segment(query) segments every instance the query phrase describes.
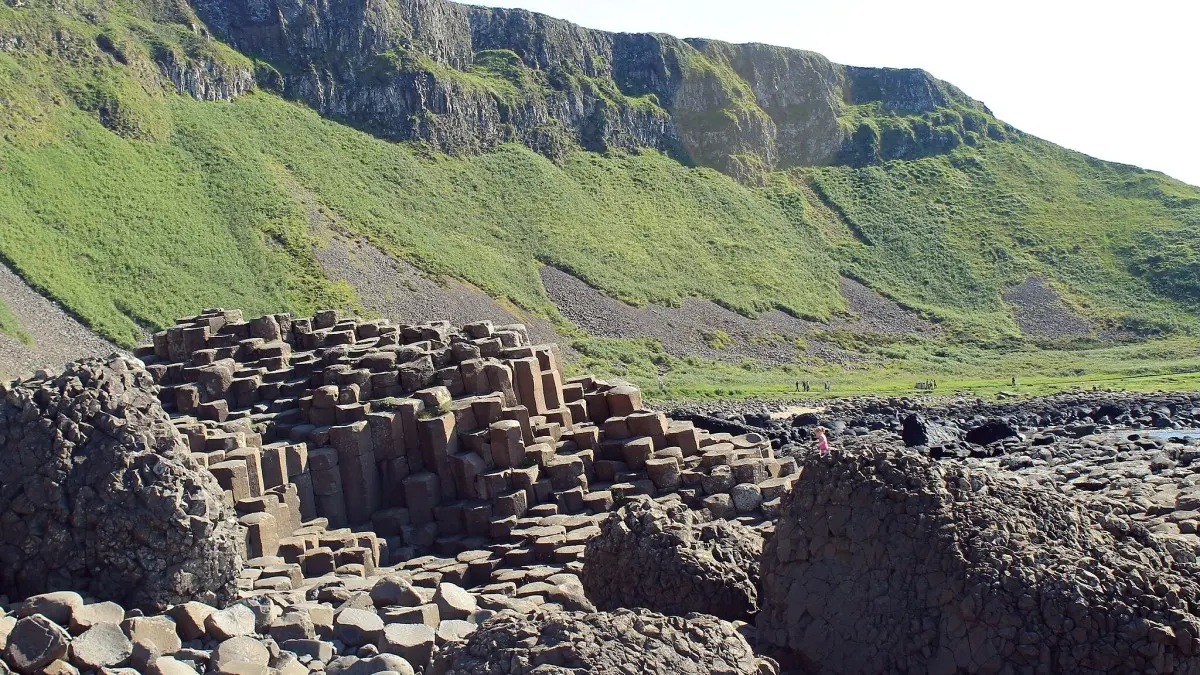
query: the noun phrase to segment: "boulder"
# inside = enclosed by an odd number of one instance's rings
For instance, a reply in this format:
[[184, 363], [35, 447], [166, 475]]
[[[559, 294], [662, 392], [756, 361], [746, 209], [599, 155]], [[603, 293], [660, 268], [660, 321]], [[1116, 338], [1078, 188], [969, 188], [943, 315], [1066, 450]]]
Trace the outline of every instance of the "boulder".
[[81, 669], [90, 670], [97, 670], [103, 667], [116, 667], [124, 665], [133, 654], [133, 644], [118, 624], [108, 623], [100, 623], [93, 626], [73, 640], [70, 645], [70, 662]]
[[255, 634], [255, 613], [248, 606], [241, 604], [235, 604], [225, 609], [211, 612], [204, 620], [204, 627], [207, 635], [218, 640], [225, 640], [235, 637]]
[[960, 435], [957, 429], [944, 425], [928, 421], [925, 417], [917, 414], [910, 414], [904, 420], [901, 435], [906, 446], [910, 447], [944, 445], [956, 443]]
[[353, 608], [348, 608], [340, 611], [334, 616], [334, 633], [336, 637], [348, 646], [359, 646], [367, 644], [376, 644], [384, 632], [384, 622], [375, 612], [363, 609]]
[[455, 584], [449, 583], [440, 583], [434, 595], [434, 602], [438, 607], [441, 620], [460, 619], [466, 619], [479, 607], [474, 596]]
[[182, 645], [175, 623], [167, 616], [131, 617], [122, 623], [122, 627], [133, 643], [132, 662], [136, 668], [143, 668], [159, 656], [174, 654]]
[[413, 607], [423, 604], [420, 595], [414, 591], [411, 582], [403, 576], [394, 575], [385, 577], [377, 581], [371, 589], [370, 596], [375, 606], [379, 608], [394, 606]]
[[42, 615], [36, 614], [21, 619], [16, 623], [8, 637], [5, 659], [10, 666], [19, 673], [36, 673], [67, 654], [69, 636], [66, 631]]
[[907, 672], [950, 673], [1021, 672], [1161, 672], [1161, 663], [1173, 663], [1174, 672], [1200, 672], [1200, 619], [1191, 612], [1200, 599], [1192, 552], [1176, 561], [1164, 543], [1130, 523], [1092, 512], [1054, 490], [1007, 475], [947, 464], [905, 450], [865, 447], [852, 456], [835, 453], [829, 461], [809, 464], [784, 502], [775, 533], [763, 551], [762, 604], [756, 623], [759, 648], [778, 650], [784, 666], [805, 672], [854, 673]]
[[256, 639], [248, 636], [238, 636], [221, 642], [213, 652], [213, 664], [220, 672], [235, 664], [244, 664], [263, 667], [269, 666], [270, 658], [270, 653], [266, 647]]
[[188, 446], [158, 402], [159, 388], [139, 361], [115, 356], [107, 360], [91, 359], [70, 364], [59, 374], [28, 379], [9, 386], [0, 407], [0, 485], [0, 520], [19, 519], [23, 525], [0, 553], [0, 591], [16, 598], [68, 589], [131, 607], [157, 610], [198, 597], [218, 601], [230, 598], [241, 563], [237, 550], [240, 534], [217, 480], [190, 459]]
[[668, 617], [643, 609], [622, 609], [614, 612], [585, 613], [541, 610], [525, 615], [506, 612], [496, 615], [482, 624], [462, 642], [449, 644], [435, 659], [435, 672], [452, 672], [458, 675], [489, 675], [493, 673], [534, 672], [577, 672], [591, 675], [705, 673], [772, 675], [778, 671], [775, 664], [756, 655], [734, 624], [706, 615], [690, 614], [685, 617]]
[[678, 502], [665, 506], [641, 496], [612, 513], [601, 523], [601, 532], [587, 542], [581, 580], [587, 596], [601, 610], [641, 607], [676, 616], [694, 612], [709, 614], [728, 620], [751, 620], [757, 610], [759, 563], [763, 542], [758, 533], [734, 521], [699, 522], [697, 514]]
[[331, 661], [326, 670], [329, 675], [382, 675], [386, 673], [394, 673], [398, 675], [414, 675], [414, 670], [407, 660], [392, 654], [380, 654], [369, 658], [344, 657]]
[[125, 610], [118, 604], [108, 601], [84, 605], [75, 609], [72, 613], [69, 628], [73, 634], [81, 634], [97, 624], [106, 623], [119, 624], [124, 620]]
[[1020, 433], [1013, 425], [1006, 421], [993, 418], [967, 431], [965, 438], [967, 442], [976, 445], [985, 446], [1004, 439], [1020, 437]]
[[16, 614], [20, 618], [40, 614], [61, 627], [70, 627], [74, 612], [84, 606], [83, 598], [76, 592], [68, 591], [58, 591], [33, 596], [26, 599], [18, 609]]

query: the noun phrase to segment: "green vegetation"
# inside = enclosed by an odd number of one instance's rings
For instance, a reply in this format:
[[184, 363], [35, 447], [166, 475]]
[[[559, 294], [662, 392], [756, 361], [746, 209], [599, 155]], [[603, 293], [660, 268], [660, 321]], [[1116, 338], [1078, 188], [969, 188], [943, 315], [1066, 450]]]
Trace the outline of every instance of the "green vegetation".
[[[795, 397], [795, 382], [806, 379], [815, 382], [831, 381], [830, 396], [877, 395], [914, 395], [917, 381], [937, 380], [939, 394], [966, 392], [984, 396], [1003, 391], [1039, 395], [1076, 387], [1140, 390], [1177, 389], [1200, 390], [1200, 340], [1178, 337], [1131, 345], [1070, 350], [1026, 348], [1005, 350], [939, 343], [913, 337], [874, 347], [860, 345], [870, 361], [848, 370], [836, 365], [799, 365], [770, 369], [749, 362], [737, 365], [667, 355], [656, 342], [584, 338], [573, 343], [582, 356], [572, 367], [579, 372], [603, 373], [639, 384], [650, 398], [697, 399], [720, 397]], [[816, 386], [804, 399], [826, 396], [822, 388]], [[1020, 383], [1015, 390], [1009, 383], [1014, 375]]]
[[[553, 160], [513, 144], [479, 156], [454, 157], [377, 138], [262, 91], [228, 103], [205, 103], [178, 94], [163, 73], [194, 65], [232, 76], [256, 71], [270, 81], [272, 70], [192, 31], [187, 7], [80, 1], [71, 12], [0, 6], [0, 38], [15, 36], [25, 48], [0, 53], [0, 258], [102, 335], [122, 344], [208, 306], [241, 307], [249, 314], [357, 305], [351, 288], [326, 279], [312, 252], [311, 212], [317, 207], [342, 229], [438, 275], [457, 277], [524, 311], [553, 320], [573, 336], [580, 367], [632, 379], [663, 395], [736, 395], [788, 391], [799, 375], [835, 380], [835, 392], [902, 389], [916, 376], [974, 389], [998, 373], [1015, 373], [1025, 382], [1107, 381], [1113, 377], [1177, 378], [1197, 360], [1193, 337], [1200, 297], [1200, 190], [1151, 172], [1100, 162], [1026, 136], [971, 107], [957, 104], [926, 115], [897, 115], [874, 104], [848, 107], [840, 121], [861, 154], [838, 165], [773, 172], [754, 150], [758, 132], [771, 122], [721, 50], [677, 49], [686, 88], [711, 107], [676, 116], [682, 135], [703, 139], [722, 131], [736, 147], [719, 147], [744, 185], [714, 170], [688, 167], [656, 151], [588, 153], [561, 140]], [[670, 357], [655, 342], [577, 336], [552, 306], [539, 280], [540, 265], [553, 265], [628, 303], [676, 305], [698, 296], [748, 315], [775, 309], [819, 320], [844, 310], [837, 277], [847, 275], [942, 324], [946, 337], [901, 340], [834, 334], [812, 336], [866, 356], [856, 370], [816, 363], [772, 370]], [[585, 91], [627, 114], [667, 115], [654, 95], [627, 97], [609, 80], [556, 69], [529, 69], [511, 50], [480, 51], [465, 73], [434, 63], [426, 56], [399, 48], [375, 55], [363, 77], [425, 72], [512, 105], [533, 94]], [[1144, 345], [1036, 344], [1021, 336], [1002, 293], [1033, 275], [1043, 277], [1100, 328], [1167, 337]], [[702, 337], [717, 350], [733, 346], [731, 336], [716, 330]], [[11, 315], [0, 306], [0, 331], [16, 331]]]
[[1196, 298], [1194, 291], [1196, 244], [1194, 225], [1200, 191], [1156, 173], [1101, 162], [1028, 137], [1015, 141], [961, 149], [947, 155], [861, 168], [833, 167], [798, 171], [843, 218], [855, 235], [838, 243], [838, 254], [848, 275], [867, 280], [873, 288], [980, 337], [1016, 334], [1007, 308], [1000, 299], [1004, 290], [1036, 274], [1050, 279], [1093, 319], [1110, 326], [1163, 332], [1189, 329], [1195, 325]]
[[8, 335], [25, 344], [32, 344], [32, 338], [21, 327], [18, 321], [4, 301], [0, 298], [0, 332]]
[[725, 331], [719, 330], [703, 331], [702, 336], [706, 344], [712, 349], [721, 350], [729, 348], [735, 345], [734, 340]]

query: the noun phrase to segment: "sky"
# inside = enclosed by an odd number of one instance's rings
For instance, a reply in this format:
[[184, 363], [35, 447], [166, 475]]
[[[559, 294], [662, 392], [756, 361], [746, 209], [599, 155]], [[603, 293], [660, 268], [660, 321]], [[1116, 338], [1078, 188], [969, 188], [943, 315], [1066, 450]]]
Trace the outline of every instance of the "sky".
[[704, 37], [736, 42], [758, 42], [810, 50], [851, 66], [921, 67], [988, 105], [997, 117], [1029, 133], [1096, 157], [1160, 171], [1200, 187], [1200, 0], [1086, 0], [999, 0], [992, 2], [900, 2], [890, 0], [469, 0], [473, 4], [524, 8], [562, 18], [592, 28], [622, 32], [660, 32], [682, 37]]

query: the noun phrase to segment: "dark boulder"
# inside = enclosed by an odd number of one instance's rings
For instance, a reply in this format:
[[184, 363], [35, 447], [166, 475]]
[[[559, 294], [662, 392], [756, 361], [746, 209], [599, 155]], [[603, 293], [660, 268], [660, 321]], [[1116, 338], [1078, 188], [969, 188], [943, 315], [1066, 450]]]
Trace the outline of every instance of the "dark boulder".
[[815, 673], [1163, 672], [1160, 664], [1171, 663], [1174, 672], [1200, 672], [1200, 586], [1194, 574], [1194, 553], [1184, 552], [1177, 562], [1170, 546], [1134, 525], [1093, 512], [1052, 489], [1010, 477], [940, 463], [909, 451], [869, 449], [850, 455], [835, 454], [829, 461], [810, 463], [796, 483], [763, 555], [761, 608], [757, 618], [757, 640], [763, 649], [776, 649], [785, 666]]
[[738, 523], [721, 520], [704, 523], [698, 522], [695, 513], [682, 504], [661, 505], [647, 498], [640, 498], [610, 514], [601, 525], [601, 533], [588, 541], [581, 578], [587, 597], [602, 610], [642, 607], [672, 615], [682, 615], [691, 612], [710, 614], [729, 620], [751, 620], [757, 610], [759, 563], [763, 542], [758, 533]]
[[909, 414], [904, 421], [902, 431], [902, 437], [907, 447], [928, 446], [945, 446], [957, 443], [960, 435], [957, 429], [931, 422], [917, 414]]
[[1004, 420], [992, 419], [972, 428], [966, 433], [965, 440], [969, 443], [976, 445], [984, 446], [1008, 438], [1020, 437], [1020, 433], [1012, 424]]
[[19, 597], [67, 589], [130, 607], [157, 609], [195, 599], [217, 602], [230, 598], [242, 562], [238, 554], [239, 529], [215, 479], [190, 458], [187, 444], [158, 402], [158, 388], [139, 361], [116, 357], [106, 360], [93, 359], [68, 365], [64, 372], [0, 387], [0, 568], [0, 592]]

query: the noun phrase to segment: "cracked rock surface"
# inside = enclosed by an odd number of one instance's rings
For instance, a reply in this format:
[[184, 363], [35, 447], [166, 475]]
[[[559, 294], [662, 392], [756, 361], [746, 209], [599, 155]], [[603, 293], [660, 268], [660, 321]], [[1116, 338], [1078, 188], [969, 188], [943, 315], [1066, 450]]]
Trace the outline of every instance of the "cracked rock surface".
[[1200, 594], [1193, 551], [1172, 547], [1126, 521], [1108, 518], [1046, 487], [989, 471], [936, 461], [908, 451], [864, 448], [852, 457], [836, 453], [829, 460], [809, 462], [788, 499], [763, 557], [763, 602], [757, 624], [759, 642], [778, 649], [791, 666], [807, 672], [867, 673], [890, 672], [968, 673], [1035, 672], [1111, 673], [1126, 672], [1200, 673], [1200, 621], [1196, 614]]
[[0, 592], [16, 597], [67, 589], [130, 607], [156, 609], [198, 598], [217, 603], [229, 597], [241, 566], [238, 528], [214, 478], [189, 460], [186, 443], [157, 401], [158, 388], [139, 361], [120, 357], [76, 362], [57, 375], [25, 380], [0, 388]]
[[708, 673], [773, 675], [779, 671], [772, 660], [757, 657], [734, 624], [707, 615], [664, 616], [645, 609], [590, 613], [539, 610], [527, 616], [506, 611], [485, 622], [461, 645], [446, 653], [441, 667], [450, 675], [490, 675], [500, 673], [569, 673], [584, 672], [596, 675], [639, 673]]
[[763, 544], [761, 534], [734, 521], [701, 522], [695, 512], [678, 503], [662, 504], [644, 498], [635, 500], [611, 514], [601, 525], [601, 533], [588, 541], [581, 578], [588, 598], [601, 609], [642, 607], [672, 615], [700, 612], [731, 620], [751, 621], [758, 606], [759, 561]]

